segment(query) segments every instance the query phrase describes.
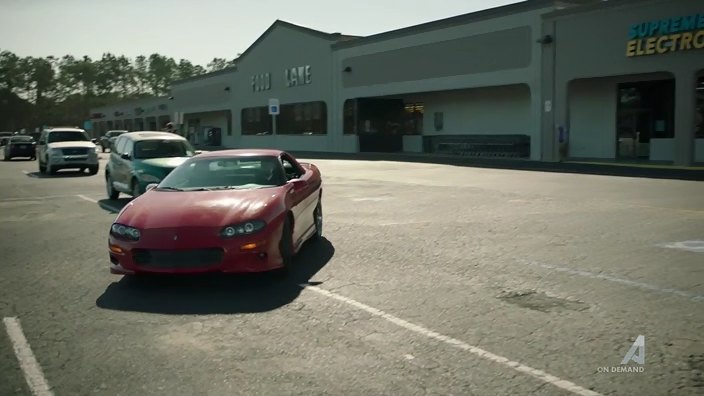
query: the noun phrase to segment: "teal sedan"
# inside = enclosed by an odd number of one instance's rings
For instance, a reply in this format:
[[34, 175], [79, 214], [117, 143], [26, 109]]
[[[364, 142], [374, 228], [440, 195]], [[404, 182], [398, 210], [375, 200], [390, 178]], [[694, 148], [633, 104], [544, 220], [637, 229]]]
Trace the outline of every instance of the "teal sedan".
[[109, 199], [117, 199], [120, 193], [124, 193], [136, 198], [145, 192], [147, 185], [160, 182], [174, 169], [198, 153], [184, 137], [168, 132], [141, 131], [125, 133], [119, 136], [112, 144], [109, 160], [105, 170], [106, 190]]

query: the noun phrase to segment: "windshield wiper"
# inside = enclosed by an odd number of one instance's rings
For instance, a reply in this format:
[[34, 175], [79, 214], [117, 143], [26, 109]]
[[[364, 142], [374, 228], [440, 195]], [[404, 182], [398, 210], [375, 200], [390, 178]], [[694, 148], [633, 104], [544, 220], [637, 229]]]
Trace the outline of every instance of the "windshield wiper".
[[174, 187], [166, 186], [162, 186], [164, 187], [158, 187], [155, 189], [161, 190], [178, 191], [184, 191], [183, 189]]

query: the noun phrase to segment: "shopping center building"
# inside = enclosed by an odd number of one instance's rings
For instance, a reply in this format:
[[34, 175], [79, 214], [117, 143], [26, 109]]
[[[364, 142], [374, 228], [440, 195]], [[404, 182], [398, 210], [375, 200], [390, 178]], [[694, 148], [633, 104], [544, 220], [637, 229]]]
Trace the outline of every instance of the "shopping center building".
[[[543, 161], [572, 160], [647, 161], [686, 165], [704, 162], [704, 5], [693, 0], [564, 1], [532, 0], [365, 37], [325, 33], [278, 20], [238, 58], [236, 67], [172, 83], [170, 97], [120, 104], [91, 110], [98, 134], [110, 129], [155, 129], [170, 121], [179, 123], [179, 131], [200, 146], [237, 148], [272, 147], [293, 151], [354, 152], [419, 152], [441, 155], [524, 158]], [[278, 114], [270, 115], [273, 106]]]

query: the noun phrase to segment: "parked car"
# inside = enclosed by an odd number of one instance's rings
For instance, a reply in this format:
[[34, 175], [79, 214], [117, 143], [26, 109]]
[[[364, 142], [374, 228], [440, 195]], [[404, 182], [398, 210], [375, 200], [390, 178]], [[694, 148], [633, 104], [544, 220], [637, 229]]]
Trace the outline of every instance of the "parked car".
[[149, 183], [158, 183], [174, 169], [198, 153], [184, 137], [168, 132], [146, 131], [122, 133], [113, 144], [105, 172], [105, 178], [107, 195], [111, 199], [118, 199], [120, 192], [136, 197], [142, 194]]
[[2, 146], [6, 145], [9, 139], [9, 137], [13, 136], [15, 134], [12, 132], [0, 132], [0, 146]]
[[62, 169], [80, 169], [82, 172], [88, 169], [91, 175], [98, 174], [99, 166], [97, 148], [85, 130], [77, 128], [63, 127], [56, 127], [43, 130], [37, 143], [37, 153], [38, 165], [40, 173], [48, 173], [52, 175]]
[[114, 143], [115, 139], [119, 136], [129, 131], [125, 130], [109, 130], [105, 135], [101, 136], [98, 143], [101, 147], [102, 152], [106, 152], [106, 149], [111, 148], [112, 143]]
[[36, 143], [31, 136], [23, 135], [15, 135], [8, 138], [8, 143], [4, 146], [3, 155], [4, 160], [8, 161], [16, 157], [22, 157], [29, 158], [32, 160], [36, 160]]
[[323, 215], [322, 208], [322, 179], [320, 171], [314, 164], [298, 162], [290, 153], [275, 150], [225, 150], [201, 154], [184, 162], [158, 184], [150, 184], [146, 192], [122, 210], [110, 228], [108, 237], [111, 273], [124, 275], [155, 274], [182, 274], [212, 272], [232, 273], [273, 272], [284, 276], [290, 267], [294, 256], [307, 240], [322, 238]]

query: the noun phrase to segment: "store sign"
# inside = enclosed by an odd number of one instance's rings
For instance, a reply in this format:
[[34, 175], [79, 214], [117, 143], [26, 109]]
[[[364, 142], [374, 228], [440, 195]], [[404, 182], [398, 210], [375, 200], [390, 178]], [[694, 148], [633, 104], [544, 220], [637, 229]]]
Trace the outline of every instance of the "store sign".
[[297, 86], [306, 85], [310, 84], [312, 80], [311, 75], [311, 68], [309, 64], [305, 66], [301, 66], [290, 68], [285, 70], [285, 81], [287, 87], [292, 87]]
[[251, 80], [252, 90], [255, 92], [265, 91], [271, 89], [271, 77], [270, 73], [263, 73], [252, 76]]
[[704, 13], [686, 16], [682, 16], [634, 24], [629, 27], [629, 39], [626, 50], [626, 57], [662, 54], [670, 52], [686, 51], [704, 48]]

